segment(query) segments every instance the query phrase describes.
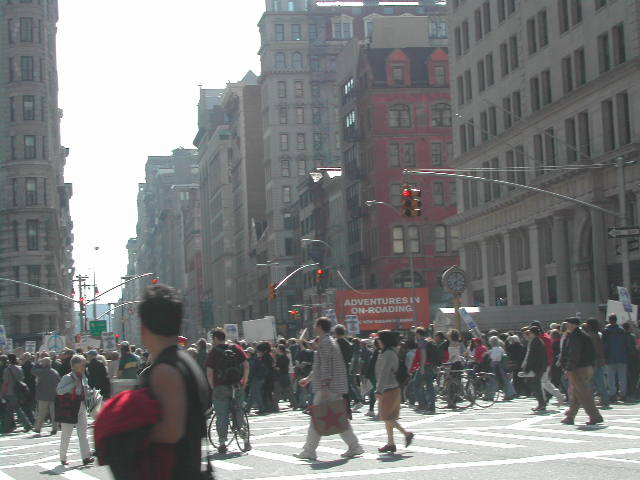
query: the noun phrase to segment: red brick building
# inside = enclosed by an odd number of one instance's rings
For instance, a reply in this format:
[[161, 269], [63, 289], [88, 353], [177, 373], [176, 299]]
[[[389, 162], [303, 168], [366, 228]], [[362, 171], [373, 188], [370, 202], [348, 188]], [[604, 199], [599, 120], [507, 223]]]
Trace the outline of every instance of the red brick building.
[[[370, 45], [353, 42], [343, 53], [338, 63], [343, 65], [340, 78], [343, 158], [345, 196], [347, 208], [347, 243], [350, 279], [356, 288], [390, 288], [411, 287], [410, 256], [414, 259], [415, 287], [429, 287], [433, 314], [435, 309], [447, 304], [450, 299], [440, 285], [440, 275], [451, 265], [458, 264], [457, 235], [444, 224], [445, 219], [456, 214], [455, 181], [438, 177], [418, 176], [410, 178], [403, 177], [404, 168], [446, 168], [452, 158], [451, 114], [447, 49], [443, 47], [374, 48]], [[422, 216], [408, 219], [400, 214], [401, 192], [406, 183], [422, 190]], [[383, 201], [389, 205], [364, 206], [367, 200]], [[348, 68], [350, 58], [354, 67]]]

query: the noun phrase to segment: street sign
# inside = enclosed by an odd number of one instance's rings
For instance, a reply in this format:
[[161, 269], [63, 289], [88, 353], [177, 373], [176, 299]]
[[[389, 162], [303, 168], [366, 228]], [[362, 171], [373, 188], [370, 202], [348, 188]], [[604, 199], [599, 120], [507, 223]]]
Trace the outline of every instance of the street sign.
[[115, 333], [113, 332], [103, 332], [102, 335], [103, 349], [106, 351], [111, 351], [111, 352], [116, 350], [116, 340]]
[[5, 326], [4, 325], [0, 325], [0, 347], [6, 345], [7, 343], [7, 339]]
[[25, 341], [25, 351], [31, 353], [35, 353], [36, 351], [36, 341]]
[[99, 337], [103, 334], [102, 333], [107, 331], [107, 321], [105, 320], [93, 320], [89, 322], [91, 336], [98, 337]]
[[618, 292], [619, 300], [623, 305], [625, 312], [629, 313], [633, 312], [633, 309], [630, 296], [628, 291], [625, 287], [619, 286], [617, 288]]
[[360, 335], [360, 323], [357, 315], [346, 315], [345, 318], [346, 329], [348, 335]]
[[635, 226], [633, 227], [616, 227], [608, 229], [608, 238], [619, 238], [636, 237], [640, 237], [640, 227]]

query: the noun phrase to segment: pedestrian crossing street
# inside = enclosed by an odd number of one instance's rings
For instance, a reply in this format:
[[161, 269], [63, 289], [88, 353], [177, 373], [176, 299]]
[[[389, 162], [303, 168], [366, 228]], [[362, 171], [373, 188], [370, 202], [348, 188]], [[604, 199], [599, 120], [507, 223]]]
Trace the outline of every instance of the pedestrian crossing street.
[[[497, 468], [553, 464], [559, 467], [577, 460], [584, 466], [605, 471], [628, 471], [640, 469], [640, 405], [616, 405], [613, 409], [602, 412], [607, 423], [594, 427], [579, 426], [586, 421], [586, 417], [576, 417], [576, 426], [561, 426], [562, 410], [551, 410], [545, 415], [533, 415], [530, 411], [532, 400], [521, 399], [512, 402], [497, 404], [488, 410], [474, 409], [458, 412], [443, 410], [434, 415], [421, 415], [404, 408], [399, 423], [416, 434], [414, 445], [403, 449], [403, 441], [397, 433], [398, 452], [394, 455], [379, 455], [376, 449], [386, 443], [384, 425], [357, 412], [352, 425], [366, 453], [357, 459], [346, 460], [339, 457], [346, 447], [338, 436], [323, 438], [318, 451], [318, 462], [312, 462], [296, 459], [293, 455], [302, 449], [310, 418], [299, 412], [288, 411], [275, 415], [251, 418], [251, 434], [253, 450], [245, 454], [233, 449], [225, 456], [212, 453], [210, 457], [220, 479], [297, 480], [335, 478], [355, 478], [374, 475], [398, 480], [403, 473], [419, 478], [431, 471], [467, 469], [463, 478]], [[77, 440], [72, 438], [68, 467], [60, 466], [58, 455], [59, 438], [24, 433], [0, 437], [0, 480], [43, 479], [42, 474], [72, 480], [112, 480], [109, 469], [97, 466], [83, 467], [80, 461]]]

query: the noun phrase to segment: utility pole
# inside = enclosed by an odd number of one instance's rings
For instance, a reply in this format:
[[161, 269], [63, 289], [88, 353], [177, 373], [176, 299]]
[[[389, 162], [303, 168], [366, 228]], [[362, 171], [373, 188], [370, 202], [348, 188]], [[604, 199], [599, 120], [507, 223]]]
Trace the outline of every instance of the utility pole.
[[[617, 157], [616, 160], [618, 189], [619, 209], [620, 214], [618, 218], [618, 223], [621, 227], [625, 227], [627, 222], [627, 210], [626, 193], [624, 171], [624, 159], [621, 157]], [[622, 237], [620, 247], [621, 256], [622, 278], [622, 285], [631, 293], [631, 278], [629, 252], [628, 238]]]

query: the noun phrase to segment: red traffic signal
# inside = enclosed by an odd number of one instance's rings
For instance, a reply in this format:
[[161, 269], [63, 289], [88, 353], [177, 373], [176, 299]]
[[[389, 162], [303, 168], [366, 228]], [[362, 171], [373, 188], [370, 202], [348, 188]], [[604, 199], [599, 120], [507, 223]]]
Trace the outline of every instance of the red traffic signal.
[[402, 192], [402, 196], [406, 198], [412, 196], [411, 189], [409, 186], [405, 186]]
[[326, 273], [324, 269], [318, 269], [316, 272], [318, 276], [322, 276]]
[[85, 302], [85, 298], [84, 297], [80, 297], [79, 301], [82, 306]]
[[157, 285], [159, 282], [158, 278], [153, 278], [152, 280], [152, 284], [155, 285]]
[[420, 189], [412, 188], [408, 185], [403, 188], [402, 195], [401, 215], [411, 218], [412, 217], [417, 217], [422, 215], [421, 206], [421, 199], [422, 193]]
[[296, 310], [292, 310], [288, 312], [290, 313], [290, 314], [295, 317], [296, 316], [300, 313]]

